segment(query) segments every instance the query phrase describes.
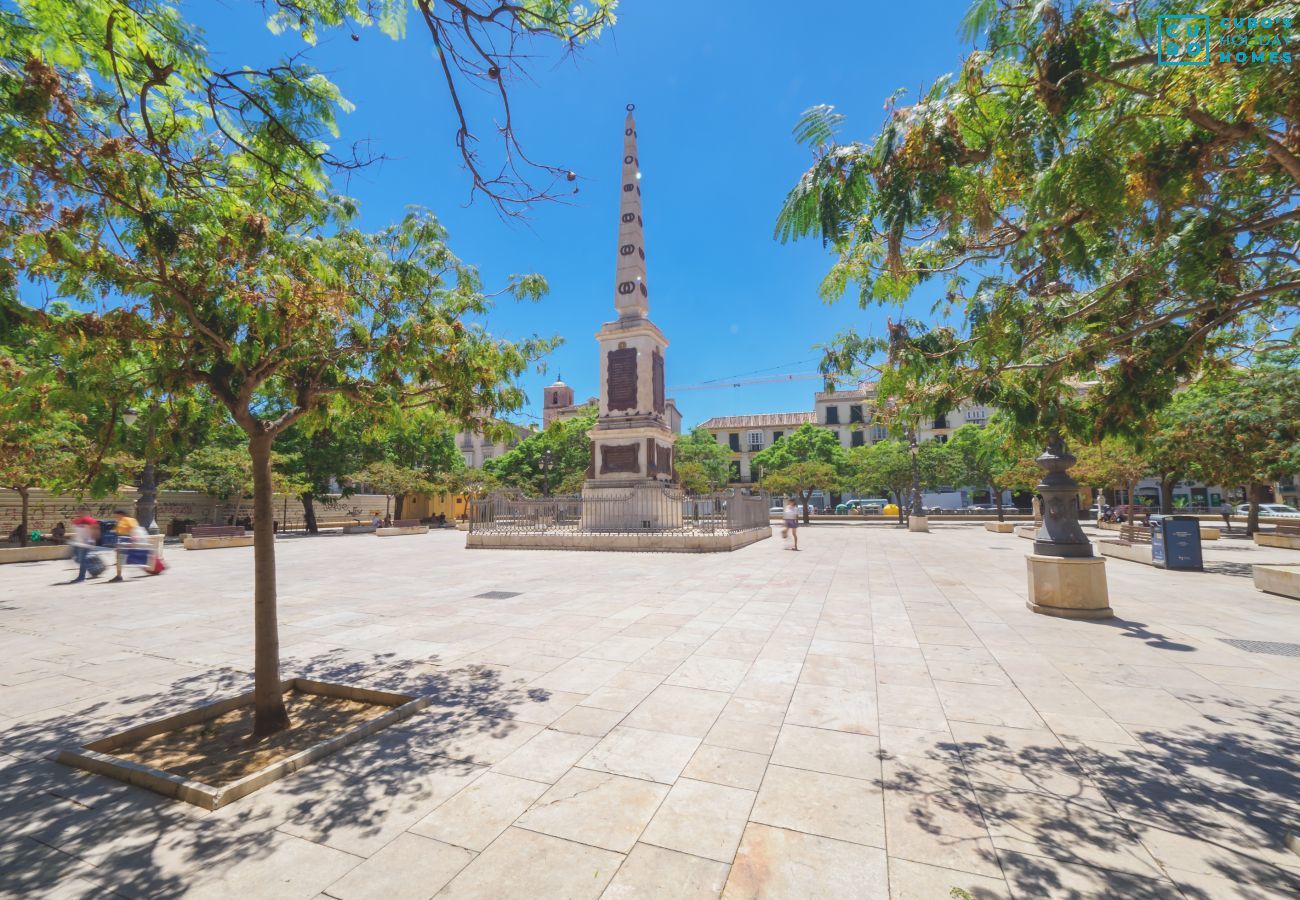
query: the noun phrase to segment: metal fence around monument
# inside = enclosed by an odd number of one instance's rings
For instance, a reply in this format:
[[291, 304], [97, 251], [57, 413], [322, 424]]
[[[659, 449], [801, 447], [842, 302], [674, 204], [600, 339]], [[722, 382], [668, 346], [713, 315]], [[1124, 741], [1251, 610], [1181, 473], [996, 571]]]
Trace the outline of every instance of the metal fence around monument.
[[535, 498], [498, 493], [470, 500], [468, 529], [472, 533], [519, 534], [531, 533], [678, 534], [725, 534], [770, 527], [769, 498], [766, 493], [741, 490], [693, 495], [669, 488], [653, 494], [635, 492], [596, 499], [575, 495]]

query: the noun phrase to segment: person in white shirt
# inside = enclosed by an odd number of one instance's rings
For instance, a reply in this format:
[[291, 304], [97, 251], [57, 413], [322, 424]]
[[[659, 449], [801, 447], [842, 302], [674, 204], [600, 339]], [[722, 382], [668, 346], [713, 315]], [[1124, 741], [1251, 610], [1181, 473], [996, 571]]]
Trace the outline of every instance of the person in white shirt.
[[792, 550], [799, 551], [797, 534], [798, 526], [798, 508], [792, 498], [787, 498], [783, 512], [783, 526], [782, 537], [791, 539], [793, 543]]

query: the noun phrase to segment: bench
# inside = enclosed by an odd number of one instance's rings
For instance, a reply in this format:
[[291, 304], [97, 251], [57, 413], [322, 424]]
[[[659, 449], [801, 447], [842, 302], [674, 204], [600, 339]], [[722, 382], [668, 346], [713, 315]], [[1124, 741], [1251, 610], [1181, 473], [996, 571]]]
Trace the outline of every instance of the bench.
[[190, 534], [194, 537], [199, 538], [214, 537], [245, 536], [245, 529], [241, 526], [196, 525], [191, 527]]
[[428, 534], [429, 526], [423, 524], [417, 519], [400, 519], [392, 521], [391, 525], [379, 528], [375, 532], [377, 536], [391, 536], [413, 534]]
[[182, 539], [185, 550], [195, 550], [251, 546], [254, 541], [253, 535], [247, 533], [242, 526], [195, 525]]
[[1253, 581], [1256, 589], [1269, 593], [1300, 600], [1300, 565], [1287, 565], [1255, 564], [1252, 568]]
[[1253, 537], [1254, 543], [1258, 546], [1273, 547], [1300, 550], [1300, 525], [1279, 524], [1270, 532], [1256, 532]]

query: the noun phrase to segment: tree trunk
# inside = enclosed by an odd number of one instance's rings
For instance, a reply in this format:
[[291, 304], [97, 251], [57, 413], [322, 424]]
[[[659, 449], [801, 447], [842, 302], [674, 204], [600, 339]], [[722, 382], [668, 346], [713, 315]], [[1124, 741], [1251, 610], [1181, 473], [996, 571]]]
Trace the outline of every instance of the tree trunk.
[[1003, 523], [1004, 519], [1004, 514], [1001, 490], [993, 485], [989, 485], [991, 494], [994, 498], [994, 502], [996, 506], [998, 521]]
[[21, 499], [21, 513], [20, 526], [21, 530], [20, 539], [20, 546], [24, 547], [28, 546], [30, 529], [29, 522], [29, 488], [24, 486], [16, 489]]
[[807, 526], [810, 522], [809, 500], [810, 502], [810, 492], [805, 491], [801, 491], [800, 496], [803, 508], [803, 524]]
[[1265, 494], [1266, 486], [1261, 483], [1251, 483], [1247, 489], [1247, 497], [1249, 505], [1246, 527], [1246, 536], [1251, 537], [1259, 531], [1259, 507]]
[[393, 513], [393, 520], [401, 520], [405, 505], [405, 494], [395, 494]]
[[156, 470], [153, 461], [147, 461], [141, 472], [139, 497], [136, 502], [136, 518], [140, 525], [148, 530], [150, 525], [156, 524], [157, 488]]
[[273, 438], [265, 436], [250, 437], [249, 448], [252, 461], [254, 487], [253, 506], [254, 513], [255, 613], [255, 636], [254, 737], [265, 737], [287, 728], [289, 722], [280, 685], [275, 548], [271, 447]]
[[314, 495], [310, 492], [304, 492], [300, 497], [303, 506], [304, 514], [305, 530], [309, 533], [315, 534], [318, 533], [318, 527], [317, 520], [314, 508]]
[[1172, 514], [1174, 510], [1172, 493], [1174, 486], [1178, 479], [1177, 475], [1173, 473], [1167, 473], [1161, 477], [1160, 489], [1161, 495], [1161, 512], [1165, 514]]
[[902, 490], [895, 489], [895, 493], [898, 522], [899, 526], [905, 524], [905, 511], [911, 507], [904, 500], [904, 494]]

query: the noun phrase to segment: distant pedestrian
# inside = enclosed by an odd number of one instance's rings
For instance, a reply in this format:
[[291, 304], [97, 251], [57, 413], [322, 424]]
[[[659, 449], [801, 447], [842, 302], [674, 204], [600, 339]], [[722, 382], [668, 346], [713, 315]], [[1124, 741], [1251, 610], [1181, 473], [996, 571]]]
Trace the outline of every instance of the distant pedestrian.
[[51, 541], [56, 544], [63, 544], [66, 537], [66, 527], [61, 520], [52, 528], [50, 537]]
[[1233, 512], [1233, 508], [1231, 504], [1225, 500], [1220, 507], [1220, 513], [1224, 519], [1226, 531], [1232, 534], [1231, 519]]
[[91, 557], [99, 540], [99, 523], [90, 513], [88, 509], [82, 508], [72, 521], [73, 533], [71, 544], [73, 560], [78, 564], [78, 576], [69, 583], [84, 582], [89, 571], [92, 577], [97, 577], [98, 571], [92, 571]]
[[114, 578], [110, 579], [110, 583], [123, 581], [123, 567], [125, 559], [125, 554], [131, 542], [134, 531], [139, 528], [138, 521], [131, 517], [125, 509], [116, 509], [113, 514], [116, 520], [115, 532], [117, 536], [116, 559], [116, 573]]
[[793, 545], [790, 549], [799, 551], [797, 534], [798, 526], [798, 508], [792, 498], [787, 498], [783, 511], [783, 526], [782, 537], [792, 540]]

